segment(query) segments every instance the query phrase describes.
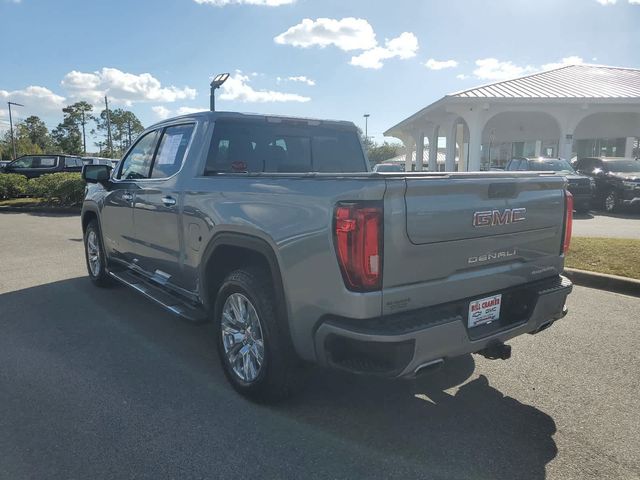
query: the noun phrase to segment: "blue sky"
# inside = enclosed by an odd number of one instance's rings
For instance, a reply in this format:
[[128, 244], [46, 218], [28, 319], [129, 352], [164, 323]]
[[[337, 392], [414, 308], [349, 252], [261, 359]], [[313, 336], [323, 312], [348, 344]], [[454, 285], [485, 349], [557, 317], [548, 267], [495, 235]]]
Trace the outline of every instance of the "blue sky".
[[445, 2], [424, 0], [97, 0], [0, 0], [1, 38], [0, 51], [0, 128], [7, 128], [6, 100], [26, 104], [15, 112], [18, 119], [37, 113], [53, 128], [61, 119], [61, 106], [83, 99], [97, 104], [106, 92], [116, 107], [126, 105], [147, 125], [167, 116], [208, 107], [208, 83], [212, 74], [228, 71], [233, 76], [218, 93], [217, 109], [352, 120], [363, 127], [363, 113], [370, 113], [369, 133], [380, 141], [384, 130], [445, 94], [477, 85], [521, 75], [562, 62], [583, 62], [640, 68], [640, 0], [449, 0]]

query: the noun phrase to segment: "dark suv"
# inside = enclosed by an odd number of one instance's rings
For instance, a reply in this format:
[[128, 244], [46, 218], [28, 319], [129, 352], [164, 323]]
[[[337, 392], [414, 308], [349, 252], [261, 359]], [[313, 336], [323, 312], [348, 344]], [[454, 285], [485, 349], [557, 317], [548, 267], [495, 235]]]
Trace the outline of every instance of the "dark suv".
[[513, 158], [507, 165], [505, 170], [510, 171], [553, 171], [562, 176], [566, 176], [568, 183], [568, 189], [574, 197], [574, 208], [579, 213], [585, 213], [590, 210], [595, 184], [594, 180], [586, 176], [577, 173], [568, 161], [560, 158]]
[[596, 189], [594, 198], [598, 205], [607, 212], [613, 212], [623, 206], [634, 205], [640, 205], [640, 159], [608, 157], [587, 157], [577, 160], [575, 167], [579, 173], [589, 176], [595, 181]]
[[66, 155], [53, 154], [49, 155], [26, 155], [18, 158], [4, 167], [2, 171], [5, 173], [12, 173], [24, 175], [28, 178], [35, 178], [45, 174], [64, 172], [81, 172], [83, 163], [80, 157]]

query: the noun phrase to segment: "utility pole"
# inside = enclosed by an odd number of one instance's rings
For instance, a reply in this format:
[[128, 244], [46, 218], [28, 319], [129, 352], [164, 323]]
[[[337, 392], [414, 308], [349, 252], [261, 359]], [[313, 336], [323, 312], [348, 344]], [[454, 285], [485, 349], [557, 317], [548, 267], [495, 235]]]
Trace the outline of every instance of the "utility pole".
[[130, 147], [131, 145], [132, 140], [131, 135], [131, 119], [129, 114], [127, 117], [128, 136], [128, 143], [127, 147]]
[[82, 124], [83, 144], [83, 148], [84, 154], [86, 157], [86, 145], [85, 126], [85, 113], [83, 109], [82, 111]]
[[24, 105], [9, 101], [8, 102], [9, 115], [10, 125], [10, 133], [13, 151], [13, 160], [15, 160], [17, 156], [16, 152], [15, 137], [14, 139], [13, 128], [12, 118], [11, 107], [12, 105], [17, 106], [24, 107]]
[[106, 118], [107, 122], [107, 146], [109, 153], [111, 156], [113, 151], [112, 147], [111, 128], [110, 119], [110, 115], [107, 96], [105, 95]]

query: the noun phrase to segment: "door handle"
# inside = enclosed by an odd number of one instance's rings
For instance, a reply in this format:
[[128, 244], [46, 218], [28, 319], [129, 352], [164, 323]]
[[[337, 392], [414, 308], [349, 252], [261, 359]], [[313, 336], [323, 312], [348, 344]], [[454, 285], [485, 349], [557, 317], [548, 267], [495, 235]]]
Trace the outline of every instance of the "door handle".
[[170, 206], [174, 206], [176, 203], [176, 199], [170, 196], [167, 196], [162, 198], [162, 202], [165, 206], [169, 207]]
[[122, 199], [126, 201], [130, 201], [133, 200], [133, 194], [129, 193], [123, 193], [122, 195]]

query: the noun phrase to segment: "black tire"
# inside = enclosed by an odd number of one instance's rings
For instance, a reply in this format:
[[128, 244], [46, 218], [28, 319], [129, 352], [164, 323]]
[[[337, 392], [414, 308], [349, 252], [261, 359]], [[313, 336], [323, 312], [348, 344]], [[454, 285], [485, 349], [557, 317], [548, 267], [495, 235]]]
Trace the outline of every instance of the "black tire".
[[[98, 222], [96, 219], [90, 221], [86, 228], [84, 236], [85, 257], [90, 280], [98, 287], [108, 287], [114, 284], [106, 271], [106, 257], [103, 245], [102, 238]], [[97, 249], [98, 257], [98, 268], [92, 268], [91, 259], [93, 252], [89, 253], [94, 244]]]
[[619, 195], [615, 190], [611, 190], [604, 195], [602, 202], [602, 206], [604, 211], [608, 213], [612, 213], [616, 212], [619, 208]]
[[[278, 307], [270, 276], [262, 268], [246, 267], [232, 272], [226, 277], [217, 293], [214, 312], [214, 323], [220, 360], [226, 377], [236, 391], [254, 401], [265, 403], [272, 403], [288, 397], [298, 389], [303, 372], [301, 363], [294, 351], [284, 320], [277, 317]], [[245, 298], [255, 310], [260, 327], [263, 344], [263, 360], [260, 367], [253, 370], [258, 372], [256, 379], [247, 382], [234, 371], [227, 353], [222, 333], [223, 323], [223, 312], [227, 301], [233, 294], [241, 294], [233, 298]]]

